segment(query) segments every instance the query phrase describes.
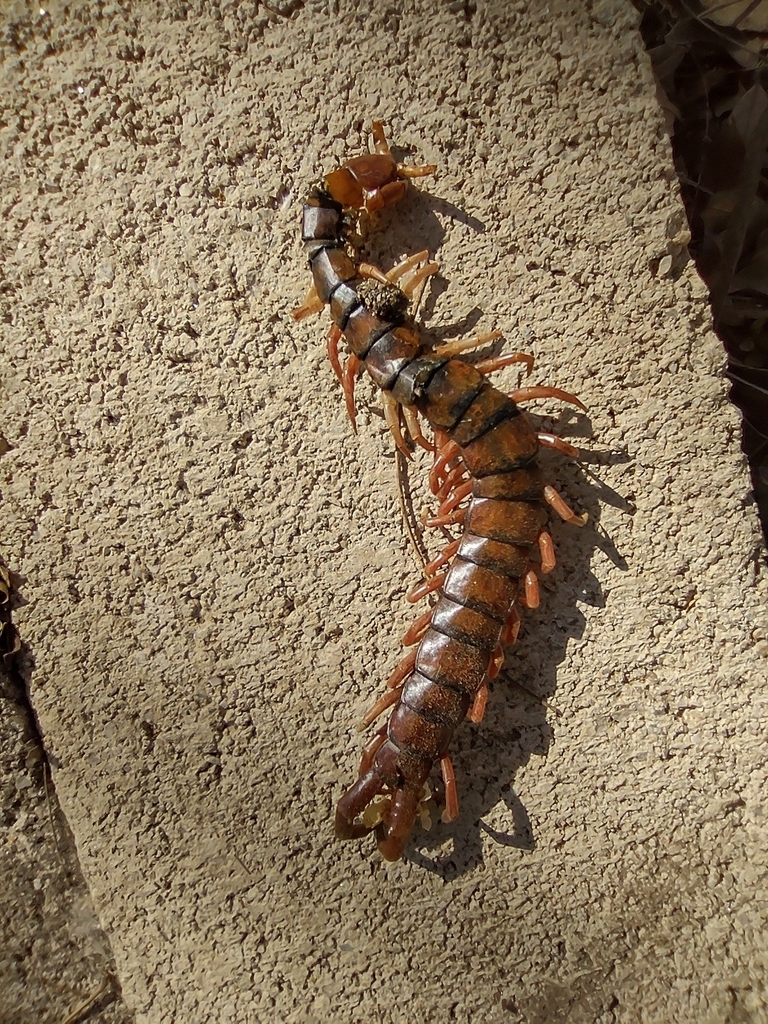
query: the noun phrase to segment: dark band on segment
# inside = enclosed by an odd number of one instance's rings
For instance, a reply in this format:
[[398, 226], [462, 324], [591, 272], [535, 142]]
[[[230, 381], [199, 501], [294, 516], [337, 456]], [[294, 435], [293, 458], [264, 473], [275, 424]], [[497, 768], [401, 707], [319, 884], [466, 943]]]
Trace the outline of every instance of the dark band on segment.
[[394, 383], [397, 376], [414, 358], [419, 350], [419, 346], [396, 330], [387, 333], [378, 338], [367, 354], [365, 360], [366, 369], [375, 383], [384, 390], [389, 389]]
[[482, 613], [478, 612], [442, 595], [433, 610], [432, 627], [453, 638], [491, 652], [497, 646], [500, 636], [502, 623]]
[[520, 414], [517, 406], [513, 401], [486, 382], [455, 427], [449, 431], [450, 437], [463, 447], [478, 439], [503, 420], [512, 418]]
[[530, 562], [530, 551], [527, 546], [510, 544], [466, 531], [461, 540], [458, 553], [463, 559], [485, 567], [516, 581], [522, 578]]
[[517, 584], [505, 576], [457, 555], [443, 585], [442, 592], [446, 597], [471, 609], [491, 617], [501, 623], [506, 622], [517, 593]]

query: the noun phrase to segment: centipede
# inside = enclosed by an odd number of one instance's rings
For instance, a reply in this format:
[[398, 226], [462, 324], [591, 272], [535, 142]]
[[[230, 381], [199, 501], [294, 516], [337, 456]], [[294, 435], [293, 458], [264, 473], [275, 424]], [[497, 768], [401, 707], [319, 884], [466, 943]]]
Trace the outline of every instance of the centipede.
[[[444, 787], [443, 823], [459, 818], [458, 786], [449, 748], [455, 730], [465, 720], [481, 723], [489, 696], [489, 682], [497, 676], [521, 626], [520, 608], [539, 606], [539, 575], [551, 572], [556, 563], [553, 540], [547, 528], [548, 507], [570, 524], [583, 526], [588, 516], [577, 515], [543, 474], [536, 460], [541, 446], [578, 458], [579, 450], [557, 435], [537, 431], [520, 406], [535, 399], [554, 398], [586, 410], [578, 398], [556, 387], [524, 386], [506, 394], [489, 383], [487, 375], [518, 362], [531, 374], [533, 356], [519, 352], [468, 361], [459, 357], [501, 337], [501, 330], [433, 345], [417, 326], [413, 307], [438, 266], [424, 249], [404, 259], [387, 272], [359, 258], [360, 220], [372, 224], [378, 212], [402, 202], [413, 180], [436, 174], [437, 166], [397, 162], [380, 121], [372, 123], [373, 150], [351, 158], [312, 185], [303, 203], [301, 237], [313, 282], [303, 302], [291, 313], [297, 322], [329, 306], [328, 358], [343, 391], [347, 410], [355, 426], [355, 383], [364, 372], [380, 390], [385, 419], [396, 446], [406, 459], [417, 444], [434, 455], [428, 482], [440, 505], [426, 526], [461, 530], [425, 568], [425, 578], [406, 595], [411, 604], [427, 598], [431, 605], [410, 626], [402, 642], [409, 651], [388, 679], [385, 691], [362, 720], [366, 729], [387, 713], [386, 722], [365, 742], [357, 779], [337, 801], [335, 835], [344, 841], [375, 833], [379, 851], [388, 862], [401, 859], [429, 794], [429, 776], [439, 768]], [[348, 350], [342, 367], [341, 343]]]

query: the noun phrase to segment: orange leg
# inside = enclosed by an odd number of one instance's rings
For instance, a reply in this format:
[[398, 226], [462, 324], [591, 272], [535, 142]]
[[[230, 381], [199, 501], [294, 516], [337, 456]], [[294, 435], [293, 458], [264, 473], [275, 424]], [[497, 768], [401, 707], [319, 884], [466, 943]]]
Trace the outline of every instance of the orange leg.
[[449, 472], [436, 492], [436, 496], [442, 501], [467, 473], [463, 462], [461, 462]]
[[571, 404], [575, 405], [586, 412], [586, 408], [578, 398], [558, 388], [552, 387], [527, 387], [514, 390], [508, 395], [517, 404], [535, 399], [552, 397]]
[[415, 270], [410, 270], [407, 274], [402, 277], [399, 286], [404, 293], [412, 300], [419, 286], [429, 278], [438, 272], [440, 266], [435, 262], [430, 262]]
[[475, 724], [479, 724], [482, 720], [484, 716], [489, 695], [489, 691], [487, 682], [483, 682], [476, 693], [472, 704], [467, 714], [467, 719]]
[[499, 675], [505, 659], [504, 650], [501, 641], [492, 653], [490, 659], [487, 671], [487, 675], [489, 679], [494, 679]]
[[362, 277], [372, 278], [383, 284], [396, 284], [405, 295], [411, 300], [420, 284], [439, 270], [439, 265], [435, 262], [428, 262], [418, 268], [418, 264], [428, 259], [428, 251], [424, 250], [403, 260], [389, 271], [385, 273], [373, 264], [365, 262], [358, 265], [358, 274]]
[[426, 520], [426, 526], [430, 528], [462, 524], [466, 518], [467, 512], [467, 508], [458, 508], [452, 512], [443, 516], [439, 515]]
[[413, 441], [428, 451], [434, 451], [434, 445], [426, 439], [421, 429], [417, 411], [412, 406], [404, 405], [402, 407], [403, 414], [409, 434]]
[[502, 636], [502, 644], [505, 646], [512, 646], [516, 641], [520, 631], [521, 625], [521, 620], [519, 612], [516, 607], [513, 607], [503, 631]]
[[440, 766], [445, 789], [445, 807], [441, 817], [444, 823], [449, 823], [456, 820], [459, 814], [459, 805], [455, 774], [450, 756], [446, 754], [440, 760]]
[[388, 689], [392, 689], [397, 688], [402, 681], [413, 671], [418, 651], [418, 649], [414, 649], [404, 658], [400, 662], [388, 679], [386, 685]]
[[342, 331], [334, 324], [329, 330], [327, 338], [327, 353], [333, 369], [340, 383], [343, 383], [343, 374], [341, 369], [338, 345], [342, 337]]
[[[384, 131], [382, 122], [375, 120], [372, 124], [372, 135], [374, 143], [374, 152], [391, 156], [391, 152]], [[418, 165], [416, 166], [397, 164], [397, 170], [399, 177], [419, 177], [433, 174], [436, 169], [436, 165]]]
[[397, 171], [399, 176], [405, 178], [413, 178], [431, 175], [435, 173], [438, 165], [406, 165], [398, 162]]
[[294, 320], [298, 322], [310, 315], [319, 312], [324, 308], [324, 304], [317, 294], [313, 285], [307, 293], [301, 305], [292, 310], [291, 315]]
[[439, 346], [434, 350], [435, 355], [442, 357], [452, 357], [457, 355], [462, 352], [477, 348], [501, 337], [503, 333], [499, 330], [495, 330], [469, 339], [456, 339]]
[[456, 553], [462, 541], [459, 539], [448, 544], [441, 553], [429, 562], [425, 567], [425, 573], [430, 576], [437, 571], [437, 569], [451, 559]]
[[541, 446], [556, 450], [570, 457], [577, 459], [580, 455], [579, 449], [553, 434], [547, 433], [540, 433], [536, 435]]
[[583, 527], [588, 520], [588, 513], [584, 513], [578, 517], [552, 485], [545, 485], [543, 493], [544, 499], [558, 514], [563, 520], [579, 527]]
[[353, 354], [348, 357], [345, 365], [343, 374], [342, 383], [345, 397], [346, 407], [352, 426], [354, 432], [356, 433], [356, 415], [354, 397], [355, 382], [357, 374], [362, 364], [358, 357]]
[[364, 262], [358, 265], [357, 272], [360, 277], [371, 278], [383, 284], [389, 283], [385, 274], [377, 267], [375, 265]]
[[435, 441], [438, 447], [437, 456], [429, 475], [429, 481], [430, 487], [433, 493], [437, 493], [439, 489], [444, 476], [446, 475], [448, 466], [459, 454], [461, 450], [459, 445], [455, 442], [451, 440], [447, 440], [444, 444], [440, 444], [441, 437], [436, 435]]
[[541, 572], [545, 574], [550, 572], [557, 566], [554, 545], [550, 534], [546, 531], [542, 530], [538, 537], [538, 543], [541, 560]]
[[538, 578], [534, 570], [529, 568], [526, 572], [523, 578], [523, 591], [518, 599], [519, 603], [523, 604], [530, 609], [534, 609], [538, 607], [540, 597], [539, 593]]
[[389, 391], [382, 391], [382, 398], [385, 420], [392, 434], [396, 446], [407, 460], [413, 459], [401, 432], [399, 414], [399, 404]]
[[415, 604], [424, 597], [441, 587], [445, 580], [448, 572], [444, 572], [416, 586], [409, 591], [406, 596], [406, 600], [410, 603]]
[[518, 352], [506, 355], [484, 359], [474, 364], [476, 369], [480, 372], [486, 375], [499, 370], [507, 366], [515, 363], [526, 362], [526, 376], [530, 376], [534, 365], [534, 356], [532, 355]]
[[450, 512], [473, 491], [474, 484], [474, 480], [470, 480], [455, 489], [451, 495], [444, 500], [438, 510], [438, 516], [444, 516]]
[[430, 608], [415, 620], [404, 636], [402, 642], [404, 647], [409, 647], [419, 643], [429, 628], [433, 612]]
[[368, 711], [360, 723], [359, 730], [362, 731], [374, 721], [388, 708], [399, 700], [402, 690], [402, 685], [394, 689], [387, 690], [379, 699]]
[[429, 250], [422, 250], [405, 258], [397, 264], [386, 273], [386, 279], [388, 283], [395, 284], [399, 279], [405, 275], [419, 264], [429, 259]]
[[374, 143], [374, 151], [380, 154], [391, 155], [391, 153], [381, 121], [372, 121], [372, 135]]
[[[408, 297], [412, 305], [417, 308], [420, 302], [427, 279], [438, 271], [439, 265], [435, 262], [429, 262], [429, 250], [423, 250], [403, 260], [386, 273], [387, 282], [395, 284], [402, 280], [399, 286]], [[422, 269], [416, 269], [418, 264], [427, 261]]]

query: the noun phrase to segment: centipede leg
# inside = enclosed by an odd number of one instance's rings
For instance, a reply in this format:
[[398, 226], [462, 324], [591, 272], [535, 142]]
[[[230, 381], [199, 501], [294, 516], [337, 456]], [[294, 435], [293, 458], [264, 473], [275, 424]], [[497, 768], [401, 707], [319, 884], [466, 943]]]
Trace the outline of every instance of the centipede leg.
[[425, 567], [425, 573], [430, 576], [437, 571], [437, 569], [451, 559], [456, 553], [461, 543], [460, 539], [452, 542], [445, 547], [442, 552], [429, 562]]
[[399, 285], [400, 289], [412, 300], [418, 287], [430, 277], [437, 273], [439, 269], [439, 265], [435, 262], [430, 262], [417, 269], [411, 270], [406, 274], [402, 278]]
[[466, 468], [462, 462], [452, 469], [446, 476], [436, 492], [436, 496], [442, 501], [458, 486], [463, 483], [466, 476]]
[[439, 515], [426, 519], [426, 526], [430, 528], [462, 524], [466, 517], [468, 511], [466, 507], [460, 507], [445, 515]]
[[514, 606], [508, 618], [502, 634], [502, 644], [505, 646], [512, 646], [517, 641], [521, 626], [521, 618], [517, 607]]
[[413, 302], [416, 291], [430, 277], [438, 272], [440, 266], [435, 262], [429, 262], [420, 267], [416, 265], [429, 256], [428, 252], [424, 251], [407, 258], [385, 273], [373, 264], [363, 262], [358, 265], [357, 270], [360, 277], [371, 278], [383, 284], [396, 284], [405, 295]]
[[389, 283], [387, 277], [384, 272], [374, 265], [366, 262], [362, 262], [357, 267], [357, 272], [360, 277], [369, 278], [373, 279], [383, 284]]
[[371, 707], [360, 722], [359, 731], [362, 731], [378, 718], [382, 713], [399, 700], [402, 690], [402, 686], [397, 687], [386, 691]]
[[439, 453], [447, 445], [451, 443], [451, 439], [447, 432], [443, 428], [435, 427], [433, 433], [436, 449]]
[[553, 486], [549, 485], [545, 485], [543, 492], [544, 499], [563, 520], [579, 527], [583, 527], [588, 520], [588, 513], [584, 513], [578, 517]]
[[448, 572], [444, 572], [415, 586], [406, 595], [406, 600], [410, 603], [414, 604], [429, 594], [440, 588], [444, 582]]
[[355, 383], [357, 374], [362, 364], [358, 357], [353, 354], [349, 356], [346, 362], [343, 373], [342, 382], [345, 398], [346, 407], [352, 426], [354, 432], [356, 433], [356, 414], [354, 398]]
[[540, 600], [538, 577], [533, 569], [529, 568], [524, 575], [522, 583], [522, 590], [518, 598], [519, 603], [530, 609], [538, 608]]
[[304, 319], [308, 316], [321, 311], [324, 309], [325, 303], [320, 299], [313, 284], [308, 291], [301, 305], [292, 310], [291, 315], [294, 320], [298, 322]]
[[439, 491], [448, 466], [459, 454], [461, 450], [460, 446], [453, 440], [449, 440], [441, 444], [440, 433], [436, 433], [435, 439], [436, 447], [436, 458], [429, 475], [429, 482], [430, 488], [435, 495]]
[[546, 574], [550, 572], [555, 568], [557, 563], [554, 546], [551, 535], [546, 531], [542, 529], [537, 539], [541, 560], [540, 568], [542, 573]]
[[434, 174], [437, 169], [437, 165], [408, 165], [401, 163], [397, 163], [397, 171], [399, 176], [405, 178], [416, 178]]
[[429, 628], [433, 612], [430, 608], [415, 620], [404, 635], [402, 643], [404, 647], [409, 647], [419, 643]]
[[474, 364], [476, 369], [480, 372], [486, 375], [499, 370], [509, 365], [522, 362], [526, 364], [526, 376], [530, 376], [534, 365], [534, 356], [526, 353], [517, 352], [506, 355], [484, 359]]
[[399, 404], [389, 391], [382, 391], [382, 398], [385, 420], [393, 437], [396, 446], [408, 460], [412, 460], [412, 455], [402, 435], [399, 418]]
[[445, 790], [445, 806], [440, 819], [446, 824], [455, 821], [459, 815], [459, 804], [455, 773], [450, 755], [446, 754], [440, 760], [440, 767]]
[[436, 356], [450, 358], [457, 355], [462, 352], [477, 348], [501, 337], [504, 333], [498, 329], [469, 339], [456, 339], [437, 347], [434, 351]]
[[412, 406], [403, 405], [402, 410], [408, 431], [413, 441], [423, 448], [428, 451], [434, 451], [434, 445], [426, 439], [422, 431], [417, 412]]
[[484, 681], [474, 696], [473, 702], [466, 716], [468, 720], [475, 724], [481, 723], [484, 716], [489, 695], [488, 683]]
[[509, 393], [509, 397], [518, 404], [536, 399], [552, 397], [564, 402], [572, 404], [586, 412], [586, 406], [575, 396], [561, 389], [554, 387], [540, 387], [536, 386], [517, 389]]
[[[372, 124], [372, 134], [374, 145], [374, 152], [391, 156], [391, 151], [385, 135], [382, 122], [375, 120]], [[400, 163], [396, 165], [399, 177], [420, 177], [433, 174], [437, 168], [436, 165], [407, 165]]]
[[360, 778], [369, 771], [377, 752], [386, 739], [387, 724], [377, 731], [364, 747], [362, 752], [359, 773]]
[[438, 516], [442, 517], [449, 513], [467, 497], [471, 494], [474, 486], [474, 481], [469, 480], [459, 486], [454, 487], [449, 495], [442, 503], [438, 511]]
[[429, 250], [423, 250], [405, 258], [388, 271], [385, 276], [387, 283], [396, 284], [402, 276], [414, 268], [420, 263], [429, 259]]
[[402, 681], [413, 671], [418, 651], [418, 648], [414, 648], [406, 657], [401, 660], [388, 679], [386, 685], [388, 689], [397, 688]]
[[343, 335], [339, 327], [334, 324], [329, 330], [327, 338], [327, 354], [335, 374], [341, 384], [343, 382], [343, 374], [340, 362], [339, 351], [339, 343]]
[[578, 459], [580, 455], [580, 450], [554, 434], [546, 433], [538, 433], [537, 436], [540, 446], [556, 450], [572, 458]]
[[382, 121], [372, 121], [372, 134], [374, 145], [374, 152], [380, 154], [391, 155], [390, 147], [387, 141]]
[[494, 679], [499, 675], [505, 659], [503, 644], [500, 642], [494, 650], [491, 655], [487, 672], [488, 679]]

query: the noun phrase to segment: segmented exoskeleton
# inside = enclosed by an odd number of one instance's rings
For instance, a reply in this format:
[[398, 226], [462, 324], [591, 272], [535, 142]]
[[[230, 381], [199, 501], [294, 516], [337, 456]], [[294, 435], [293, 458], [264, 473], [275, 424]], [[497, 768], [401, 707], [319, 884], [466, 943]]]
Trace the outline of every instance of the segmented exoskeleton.
[[[463, 534], [425, 568], [430, 579], [408, 594], [412, 602], [435, 591], [439, 599], [408, 631], [403, 644], [417, 647], [390, 676], [388, 690], [363, 720], [366, 725], [392, 706], [388, 721], [365, 747], [358, 780], [341, 798], [336, 810], [336, 835], [351, 839], [376, 829], [380, 851], [387, 860], [399, 859], [410, 835], [432, 766], [440, 764], [445, 785], [445, 822], [458, 816], [456, 785], [448, 748], [454, 730], [464, 718], [481, 721], [488, 693], [488, 682], [501, 668], [504, 644], [513, 643], [519, 629], [518, 605], [538, 605], [538, 582], [532, 563], [539, 555], [538, 571], [549, 572], [555, 564], [552, 542], [544, 527], [547, 502], [566, 520], [582, 526], [587, 517], [577, 517], [554, 489], [544, 483], [535, 460], [540, 444], [577, 456], [577, 450], [555, 436], [536, 433], [516, 403], [534, 398], [556, 397], [583, 407], [576, 398], [556, 388], [529, 387], [505, 395], [488, 383], [485, 374], [517, 361], [532, 366], [532, 357], [519, 353], [468, 364], [455, 355], [500, 336], [500, 332], [431, 348], [423, 342], [408, 315], [409, 301], [420, 284], [437, 269], [422, 251], [385, 274], [367, 263], [356, 264], [347, 243], [350, 214], [376, 211], [403, 198], [409, 178], [434, 173], [435, 168], [396, 164], [379, 122], [373, 123], [374, 152], [350, 160], [311, 189], [303, 209], [302, 238], [315, 283], [293, 315], [298, 320], [328, 304], [333, 322], [327, 348], [354, 423], [354, 381], [363, 368], [382, 390], [387, 420], [399, 449], [410, 454], [399, 427], [401, 411], [413, 439], [436, 453], [429, 484], [443, 502], [429, 525], [463, 524]], [[422, 435], [417, 413], [424, 417], [434, 432], [435, 446]], [[342, 336], [351, 352], [343, 371], [339, 361], [338, 344]], [[448, 570], [434, 575], [447, 562]]]

